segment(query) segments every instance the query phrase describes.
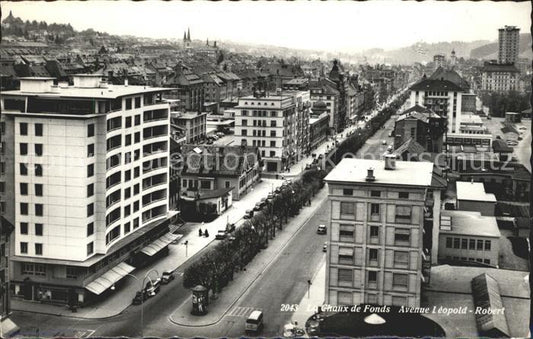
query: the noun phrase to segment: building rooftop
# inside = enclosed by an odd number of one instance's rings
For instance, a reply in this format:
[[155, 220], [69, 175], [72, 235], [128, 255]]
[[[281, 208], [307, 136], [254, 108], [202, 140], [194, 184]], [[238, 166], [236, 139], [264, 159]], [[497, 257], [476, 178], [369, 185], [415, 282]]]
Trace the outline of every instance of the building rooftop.
[[194, 112], [178, 112], [175, 111], [171, 112], [171, 118], [179, 119], [183, 119], [188, 120], [196, 118], [202, 116], [207, 115], [207, 112], [200, 112], [202, 113]]
[[483, 72], [504, 72], [519, 73], [519, 71], [515, 66], [515, 65], [511, 63], [509, 64], [502, 64], [490, 62], [485, 62], [484, 65], [481, 70]]
[[486, 193], [484, 188], [484, 184], [480, 182], [470, 182], [456, 181], [457, 195], [457, 199], [460, 200], [478, 201], [485, 202], [496, 202], [495, 195], [490, 193]]
[[[385, 160], [354, 159], [350, 158], [345, 158], [326, 176], [325, 180], [329, 182], [350, 183], [355, 184], [360, 183], [365, 184], [376, 185], [427, 186], [431, 186], [433, 174], [433, 163], [425, 162], [396, 161], [395, 169], [391, 170], [385, 170]], [[369, 168], [373, 168], [374, 181], [366, 181]]]
[[[497, 223], [496, 218], [491, 216], [481, 216], [480, 212], [449, 210], [441, 210], [441, 226], [440, 233], [479, 236], [492, 237], [499, 238], [501, 235]], [[446, 229], [441, 227], [446, 223], [450, 224], [451, 220], [451, 229]]]
[[433, 91], [456, 92], [462, 92], [465, 90], [459, 86], [451, 81], [447, 80], [443, 80], [429, 79], [422, 79], [422, 80], [410, 87], [410, 90], [421, 91]]

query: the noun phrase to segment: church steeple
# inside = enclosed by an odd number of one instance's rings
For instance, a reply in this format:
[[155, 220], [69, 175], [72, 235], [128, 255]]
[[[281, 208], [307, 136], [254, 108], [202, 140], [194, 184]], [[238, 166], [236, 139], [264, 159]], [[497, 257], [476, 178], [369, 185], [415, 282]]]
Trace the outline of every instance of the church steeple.
[[183, 41], [185, 42], [187, 39], [186, 32], [184, 31]]
[[209, 45], [209, 40], [207, 37], [206, 44], [208, 47]]
[[190, 34], [190, 28], [188, 28], [187, 33], [187, 41], [191, 42], [189, 41], [191, 41]]

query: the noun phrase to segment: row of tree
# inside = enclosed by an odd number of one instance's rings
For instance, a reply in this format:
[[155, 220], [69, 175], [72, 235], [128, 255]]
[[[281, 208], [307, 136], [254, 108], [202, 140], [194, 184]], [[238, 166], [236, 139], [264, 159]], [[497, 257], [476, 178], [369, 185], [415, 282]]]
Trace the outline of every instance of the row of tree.
[[520, 112], [529, 108], [530, 107], [529, 94], [523, 94], [515, 91], [511, 91], [506, 93], [497, 93], [497, 92], [482, 94], [481, 99], [485, 106], [489, 107], [491, 115], [497, 117], [504, 117], [506, 112]]
[[276, 236], [276, 232], [282, 230], [290, 217], [298, 214], [303, 206], [311, 204], [312, 197], [316, 194], [323, 185], [323, 179], [326, 174], [325, 170], [314, 169], [304, 172], [301, 179], [290, 184], [285, 184], [267, 199], [264, 207], [240, 227], [228, 238], [218, 243], [215, 247], [205, 254], [196, 262], [187, 268], [184, 273], [183, 284], [187, 289], [201, 284], [216, 294], [233, 279], [234, 272], [243, 269], [255, 256], [260, 250], [267, 247], [270, 240]]

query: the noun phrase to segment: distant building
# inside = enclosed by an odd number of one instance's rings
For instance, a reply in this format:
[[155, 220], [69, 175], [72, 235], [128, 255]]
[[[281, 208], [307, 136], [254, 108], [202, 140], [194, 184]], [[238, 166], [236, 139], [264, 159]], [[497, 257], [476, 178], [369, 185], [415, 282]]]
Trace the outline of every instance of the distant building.
[[329, 116], [329, 127], [332, 129], [337, 129], [340, 125], [339, 111], [340, 99], [340, 93], [337, 89], [335, 83], [329, 80], [325, 79], [319, 79], [319, 80], [311, 82], [310, 86], [311, 100], [313, 104], [321, 102], [326, 104], [326, 112]]
[[310, 148], [311, 152], [323, 143], [327, 138], [329, 130], [329, 116], [327, 113], [327, 105], [323, 102], [319, 101], [314, 103], [312, 108], [312, 112], [309, 121], [309, 136]]
[[440, 67], [444, 67], [446, 66], [446, 62], [445, 55], [443, 54], [437, 54], [433, 56], [433, 61], [435, 65], [435, 69], [437, 69]]
[[498, 92], [521, 91], [522, 89], [519, 70], [512, 64], [503, 64], [491, 62], [485, 62], [483, 67], [481, 69], [481, 91]]
[[437, 69], [433, 75], [428, 78], [424, 77], [415, 84], [410, 87], [411, 93], [410, 100], [411, 106], [418, 105], [428, 108], [440, 116], [445, 117], [447, 121], [448, 133], [458, 133], [460, 126], [460, 120], [462, 112], [462, 98], [463, 94], [468, 93], [470, 89], [469, 84], [460, 76], [455, 71], [451, 70]]
[[494, 194], [488, 193], [485, 192], [484, 184], [479, 182], [468, 182], [456, 181], [457, 201], [457, 210], [480, 212], [482, 216], [494, 216], [495, 214], [496, 199]]
[[183, 131], [185, 138], [185, 143], [197, 143], [202, 140], [204, 140], [206, 136], [207, 118], [207, 113], [187, 112], [171, 112], [171, 123], [172, 127]]
[[507, 26], [499, 29], [498, 48], [498, 63], [503, 64], [515, 63], [517, 60], [519, 52], [519, 40], [520, 36], [519, 33], [520, 29], [515, 26]]
[[460, 264], [468, 261], [482, 263], [486, 265], [498, 266], [499, 262], [499, 240], [501, 236], [495, 217], [491, 216], [482, 216], [479, 212], [442, 210], [441, 215], [439, 237], [439, 245], [438, 256], [439, 262], [446, 263], [455, 263]]
[[201, 77], [194, 73], [186, 66], [179, 64], [174, 67], [172, 74], [171, 73], [167, 78], [163, 86], [173, 88], [170, 92], [165, 95], [168, 99], [180, 99], [178, 108], [182, 111], [189, 111], [202, 112], [204, 109], [205, 94], [204, 93], [204, 82]]
[[263, 96], [257, 93], [256, 96], [251, 96], [240, 98], [238, 106], [234, 108], [235, 110], [235, 138], [238, 143], [245, 146], [255, 146], [259, 148], [261, 156], [265, 164], [267, 172], [282, 172], [287, 167], [297, 161], [297, 154], [302, 151], [297, 149], [296, 136], [298, 115], [296, 112], [297, 107], [296, 98], [293, 94], [280, 92], [275, 95], [267, 96]]
[[431, 152], [440, 153], [443, 148], [443, 136], [446, 129], [445, 123], [445, 119], [427, 108], [417, 105], [403, 112], [397, 119], [394, 126], [394, 146], [396, 150], [403, 144], [410, 140], [414, 140], [423, 147], [426, 151]]
[[331, 208], [328, 235], [326, 278], [326, 304], [337, 305], [355, 305], [363, 303], [380, 305], [411, 306], [421, 306], [421, 285], [429, 278], [426, 270], [433, 258], [436, 264], [438, 244], [438, 231], [441, 207], [441, 191], [445, 189], [447, 183], [433, 172], [433, 162], [418, 162], [396, 161], [394, 155], [385, 156], [385, 161], [358, 159], [343, 159], [325, 178], [329, 188], [328, 202]]

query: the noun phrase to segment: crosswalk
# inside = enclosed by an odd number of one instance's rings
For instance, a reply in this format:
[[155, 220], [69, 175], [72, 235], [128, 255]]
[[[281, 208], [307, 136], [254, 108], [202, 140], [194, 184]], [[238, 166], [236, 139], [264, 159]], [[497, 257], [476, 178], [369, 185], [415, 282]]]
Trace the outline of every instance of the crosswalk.
[[240, 307], [235, 307], [231, 309], [229, 313], [226, 315], [232, 316], [241, 317], [245, 318], [249, 316], [254, 310], [259, 310], [259, 309], [252, 307], [246, 307], [238, 306]]

